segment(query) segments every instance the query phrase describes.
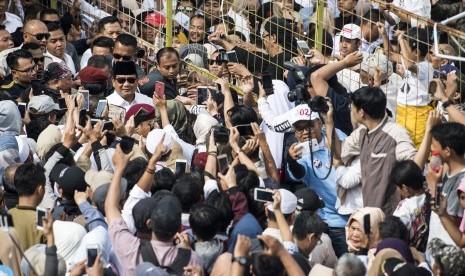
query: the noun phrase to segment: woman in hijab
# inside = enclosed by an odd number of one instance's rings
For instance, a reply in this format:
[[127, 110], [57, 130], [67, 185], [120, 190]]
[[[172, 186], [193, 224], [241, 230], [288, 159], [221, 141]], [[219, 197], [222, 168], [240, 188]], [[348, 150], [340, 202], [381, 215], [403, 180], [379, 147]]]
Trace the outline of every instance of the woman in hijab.
[[82, 240], [87, 233], [84, 227], [79, 224], [73, 222], [63, 221], [56, 220], [53, 225], [53, 231], [55, 238], [55, 242], [57, 249], [57, 254], [63, 257], [63, 258], [65, 260], [68, 271], [74, 264], [74, 258], [77, 251], [80, 245]]
[[349, 253], [354, 253], [358, 255], [367, 255], [369, 249], [376, 247], [376, 238], [378, 230], [378, 224], [384, 220], [385, 216], [382, 210], [378, 208], [370, 207], [364, 207], [356, 210], [350, 217], [346, 225], [346, 240], [348, 247]]

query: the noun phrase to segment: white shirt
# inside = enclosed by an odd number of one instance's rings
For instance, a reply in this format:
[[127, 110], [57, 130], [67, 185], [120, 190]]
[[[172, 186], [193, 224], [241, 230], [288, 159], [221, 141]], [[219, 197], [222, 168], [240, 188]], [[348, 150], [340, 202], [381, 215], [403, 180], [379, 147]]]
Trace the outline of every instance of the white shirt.
[[426, 106], [430, 101], [430, 96], [428, 92], [429, 84], [433, 77], [434, 70], [431, 64], [427, 61], [423, 61], [417, 64], [417, 72], [416, 74], [410, 71], [406, 68], [402, 58], [402, 65], [404, 68], [403, 84], [398, 91], [397, 99], [397, 103], [401, 105], [410, 106]]
[[191, 161], [196, 148], [195, 147], [195, 146], [186, 142], [180, 138], [175, 130], [171, 124], [169, 124], [163, 128], [167, 135], [170, 135], [172, 139], [178, 143], [181, 147], [183, 152], [183, 156], [186, 161], [187, 161], [189, 165], [191, 165]]
[[[410, 232], [410, 237], [408, 238], [413, 238], [414, 232], [413, 225], [414, 221], [419, 224], [418, 215], [420, 214], [425, 202], [426, 195], [423, 194], [419, 196], [413, 196], [400, 201], [396, 209], [393, 214], [393, 216], [399, 217], [404, 224]], [[420, 223], [426, 223], [424, 220]]]
[[57, 57], [48, 52], [47, 52], [43, 55], [46, 56], [47, 56], [51, 58], [53, 63], [54, 62], [63, 63], [69, 69], [73, 75], [74, 76], [76, 75], [76, 71], [74, 63], [72, 59], [69, 55], [65, 53], [64, 55], [64, 59]]
[[[431, 16], [431, 4], [429, 0], [394, 0], [392, 4], [395, 6], [424, 18], [428, 18], [428, 20]], [[411, 18], [411, 22], [412, 27], [416, 27], [417, 25], [417, 19], [413, 18]], [[390, 14], [396, 22], [399, 22], [399, 18], [395, 14], [391, 13]]]
[[19, 28], [23, 26], [23, 25], [22, 21], [20, 17], [14, 14], [7, 12], [5, 12], [5, 21], [1, 24], [5, 26], [5, 28], [10, 34], [16, 31], [18, 27]]
[[125, 100], [115, 91], [111, 95], [107, 96], [108, 104], [119, 106], [125, 109], [128, 111], [130, 107], [131, 107], [137, 104], [148, 104], [152, 106], [153, 106], [153, 104], [152, 99], [145, 95], [136, 92], [134, 100], [130, 103]]
[[[112, 15], [100, 9], [96, 6], [91, 5], [91, 4], [84, 0], [79, 0], [80, 8], [82, 12], [81, 15], [85, 24], [89, 26], [94, 22], [94, 17], [95, 17], [100, 19], [108, 16]], [[89, 16], [85, 14], [89, 14], [94, 16]]]
[[143, 199], [151, 197], [151, 193], [146, 193], [137, 185], [136, 184], [130, 192], [129, 196], [124, 205], [121, 215], [127, 226], [129, 231], [133, 234], [137, 233], [136, 232], [136, 229], [134, 219], [132, 212], [132, 211], [134, 207], [139, 201]]
[[81, 58], [80, 64], [80, 68], [82, 69], [86, 67], [88, 63], [88, 60], [92, 57], [92, 53], [90, 48], [86, 50], [83, 54]]
[[354, 92], [360, 88], [366, 86], [362, 82], [360, 78], [360, 74], [357, 72], [346, 68], [336, 73], [338, 81], [338, 82], [346, 88], [348, 92], [352, 93]]
[[250, 42], [250, 31], [246, 21], [242, 15], [230, 9], [227, 15], [233, 19], [235, 24], [235, 30], [243, 34], [244, 34], [245, 38], [246, 38], [246, 42]]

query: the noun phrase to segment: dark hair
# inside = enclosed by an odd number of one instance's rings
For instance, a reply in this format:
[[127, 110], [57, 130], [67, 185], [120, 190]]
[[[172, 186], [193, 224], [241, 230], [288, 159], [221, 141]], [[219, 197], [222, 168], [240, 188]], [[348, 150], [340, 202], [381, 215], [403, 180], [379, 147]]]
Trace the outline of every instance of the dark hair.
[[107, 56], [101, 55], [94, 55], [89, 58], [87, 66], [94, 67], [99, 69], [103, 69], [106, 67], [112, 68], [111, 59], [111, 58]]
[[432, 128], [431, 133], [434, 139], [439, 142], [442, 148], [448, 147], [454, 150], [457, 155], [463, 157], [465, 150], [465, 126], [459, 123], [445, 123], [437, 125]]
[[372, 23], [383, 22], [385, 19], [384, 15], [381, 13], [379, 9], [371, 9], [364, 13], [362, 20], [362, 24], [369, 23], [367, 22]]
[[191, 174], [186, 174], [177, 179], [174, 185], [172, 191], [180, 201], [182, 206], [182, 210], [184, 213], [188, 213], [191, 207], [195, 204], [199, 202], [202, 196], [202, 190], [199, 183], [197, 178], [190, 175]]
[[128, 184], [127, 191], [130, 191], [138, 182], [144, 173], [145, 169], [147, 166], [148, 162], [144, 158], [140, 157], [130, 160], [125, 169], [123, 173], [123, 177], [127, 180]]
[[240, 39], [241, 40], [245, 42], [246, 40], [246, 36], [241, 32], [234, 30], [232, 30], [228, 32], [228, 35], [237, 35]]
[[32, 6], [27, 8], [24, 12], [25, 12], [24, 19], [24, 24], [28, 21], [35, 19], [36, 19], [38, 14], [43, 10], [41, 5], [34, 5]]
[[103, 36], [100, 37], [96, 39], [92, 42], [91, 48], [92, 50], [94, 46], [96, 46], [104, 48], [109, 48], [112, 52], [114, 47], [115, 42], [110, 38]]
[[6, 29], [5, 25], [0, 24], [0, 31], [6, 30]]
[[412, 51], [417, 50], [418, 50], [421, 56], [424, 57], [428, 54], [429, 48], [429, 35], [427, 30], [420, 28], [417, 27], [413, 27], [409, 29], [408, 30], [404, 36], [409, 45], [412, 49]]
[[235, 21], [229, 16], [219, 16], [221, 17], [217, 18], [214, 20], [212, 25], [215, 26], [215, 25], [224, 24], [228, 27], [229, 30], [234, 30], [235, 26]]
[[[101, 81], [103, 82], [93, 83], [89, 83], [81, 82], [81, 86], [85, 87], [84, 88], [84, 89], [89, 90], [89, 94], [92, 96], [94, 96], [105, 92], [108, 85], [109, 84], [105, 81], [106, 82]], [[98, 103], [98, 98], [93, 109], [91, 107], [90, 112], [95, 111], [96, 108]], [[105, 98], [101, 98], [102, 100]]]
[[49, 32], [55, 31], [57, 30], [61, 30], [64, 34], [64, 32], [61, 26], [57, 23], [52, 22], [52, 23], [47, 24], [48, 33]]
[[133, 36], [129, 34], [125, 33], [122, 33], [118, 35], [115, 40], [115, 46], [117, 42], [125, 46], [132, 47], [135, 49], [137, 48], [137, 39]]
[[[329, 56], [332, 54], [333, 48], [333, 38], [331, 34], [327, 31], [323, 30], [322, 46], [322, 50], [321, 53], [325, 56]], [[315, 46], [315, 42], [314, 38], [315, 36], [316, 30], [313, 30], [309, 32], [309, 42], [308, 44], [310, 48], [314, 48]]]
[[28, 50], [35, 50], [40, 49], [40, 45], [36, 43], [34, 43], [30, 42], [32, 43], [27, 43], [23, 44], [23, 47], [22, 45], [21, 49]]
[[312, 212], [308, 212], [304, 211], [297, 216], [294, 222], [294, 226], [292, 232], [294, 237], [298, 240], [302, 240], [306, 238], [308, 234], [312, 233], [316, 235], [321, 235], [326, 229], [326, 225], [316, 214], [312, 214]]
[[45, 16], [48, 15], [57, 15], [59, 19], [60, 17], [59, 12], [55, 9], [45, 9], [40, 12], [40, 21], [44, 21]]
[[32, 61], [32, 55], [29, 51], [22, 49], [18, 49], [8, 54], [6, 60], [8, 67], [12, 69], [17, 69], [19, 64], [18, 61], [20, 58], [27, 59], [31, 59]]
[[355, 107], [359, 109], [363, 109], [365, 113], [373, 119], [380, 119], [384, 118], [386, 111], [386, 107], [387, 101], [385, 93], [377, 87], [363, 87], [353, 92], [355, 93], [350, 93], [350, 97]]
[[191, 23], [193, 19], [202, 19], [205, 23], [205, 19], [204, 15], [196, 14], [194, 15], [190, 18], [189, 23]]
[[235, 105], [235, 106], [228, 110], [227, 112], [230, 117], [231, 124], [234, 126], [246, 124], [249, 124], [253, 122], [257, 122], [258, 120], [256, 112], [250, 107], [242, 105]]
[[214, 191], [210, 192], [204, 203], [213, 207], [218, 211], [220, 215], [220, 219], [218, 223], [219, 231], [225, 233], [227, 229], [234, 217], [234, 215], [231, 204], [229, 200], [229, 195], [224, 192]]
[[283, 265], [281, 261], [278, 257], [266, 255], [264, 254], [256, 254], [252, 255], [252, 271], [254, 275], [267, 276], [283, 275], [285, 271]]
[[414, 190], [419, 190], [423, 188], [424, 179], [422, 171], [419, 167], [414, 161], [410, 160], [404, 160], [396, 163], [391, 172], [390, 177], [392, 183], [400, 187], [404, 185]]
[[17, 191], [14, 182], [14, 176], [17, 169], [21, 164], [17, 163], [14, 163], [5, 168], [5, 169], [2, 176], [3, 182], [2, 181], [3, 185], [5, 191], [12, 194], [17, 194]]
[[388, 216], [383, 221], [379, 223], [379, 239], [382, 240], [388, 238], [397, 238], [402, 240], [409, 244], [409, 231], [405, 225], [399, 217], [393, 216]]
[[[74, 157], [70, 150], [57, 164], [64, 164], [68, 166], [72, 166], [75, 165]], [[63, 145], [62, 143], [58, 143], [50, 148], [50, 150], [45, 154], [44, 158], [46, 162], [47, 162], [50, 157], [56, 152], [59, 147]]]
[[135, 16], [131, 9], [128, 8], [124, 6], [120, 3], [120, 4], [117, 9], [114, 9], [112, 15], [112, 16], [117, 17], [118, 14], [121, 13], [126, 14], [124, 15], [129, 15], [130, 18], [133, 19], [135, 18]]
[[113, 16], [109, 16], [102, 18], [98, 23], [98, 32], [101, 33], [104, 31], [105, 27], [106, 24], [110, 24], [117, 23], [121, 26], [121, 24], [117, 17]]
[[194, 234], [203, 241], [208, 241], [212, 239], [217, 234], [219, 227], [220, 217], [220, 213], [213, 207], [209, 205], [201, 203], [203, 204], [197, 204], [192, 207], [190, 211], [189, 224]]
[[162, 190], [166, 190], [170, 191], [172, 190], [176, 180], [174, 173], [168, 168], [162, 168], [162, 169], [155, 172], [155, 182], [151, 189], [151, 191], [153, 194], [158, 191]]
[[16, 188], [17, 192], [19, 196], [29, 196], [33, 195], [39, 185], [45, 186], [46, 182], [45, 171], [41, 166], [33, 163], [25, 163], [18, 167], [15, 173], [14, 180], [14, 184]]
[[47, 116], [39, 116], [38, 118], [34, 119], [28, 124], [26, 126], [27, 137], [32, 139], [37, 142], [37, 140], [42, 131], [46, 129], [51, 123]]
[[250, 192], [249, 191], [254, 189], [255, 188], [259, 187], [260, 182], [258, 177], [256, 173], [254, 171], [248, 170], [246, 166], [242, 164], [238, 164], [234, 169], [236, 174], [237, 187], [246, 195]]
[[277, 44], [283, 47], [287, 53], [296, 53], [296, 41], [293, 37], [293, 28], [292, 24], [283, 18], [279, 18], [274, 16], [264, 24], [264, 28], [270, 35], [275, 35]]
[[161, 57], [166, 54], [172, 54], [176, 55], [176, 56], [179, 60], [180, 58], [178, 51], [172, 47], [165, 47], [161, 49], [156, 53], [156, 58], [157, 64], [160, 64]]

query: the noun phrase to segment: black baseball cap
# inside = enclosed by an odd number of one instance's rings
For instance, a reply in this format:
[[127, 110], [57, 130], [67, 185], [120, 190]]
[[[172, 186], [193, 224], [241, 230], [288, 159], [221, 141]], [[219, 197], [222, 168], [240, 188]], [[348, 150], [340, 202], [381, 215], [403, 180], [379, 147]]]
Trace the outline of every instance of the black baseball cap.
[[323, 201], [317, 194], [314, 190], [308, 188], [304, 188], [299, 190], [295, 193], [295, 194], [298, 200], [297, 201], [297, 205], [296, 209], [299, 211], [309, 211], [316, 212], [317, 210], [325, 207], [325, 203]]
[[181, 224], [182, 207], [180, 202], [177, 197], [173, 196], [165, 196], [157, 202], [151, 215], [151, 219], [152, 227], [153, 231], [161, 232], [170, 235], [174, 235], [180, 230]]
[[85, 181], [85, 174], [83, 170], [76, 166], [69, 166], [62, 164], [56, 164], [53, 168], [50, 174], [50, 179], [58, 184], [63, 191], [63, 194], [69, 199], [74, 198], [74, 193], [76, 190], [81, 192], [85, 192], [88, 186]]

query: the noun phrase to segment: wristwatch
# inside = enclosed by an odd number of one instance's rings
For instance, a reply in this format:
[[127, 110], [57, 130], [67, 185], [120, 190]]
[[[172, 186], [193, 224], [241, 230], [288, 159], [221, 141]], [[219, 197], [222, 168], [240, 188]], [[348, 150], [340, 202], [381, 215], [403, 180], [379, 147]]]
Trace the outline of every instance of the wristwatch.
[[234, 257], [232, 258], [232, 262], [238, 262], [240, 265], [245, 266], [246, 266], [247, 262], [247, 258], [242, 256], [240, 257]]
[[442, 104], [443, 109], [445, 109], [450, 105], [454, 103], [452, 99], [449, 99]]

